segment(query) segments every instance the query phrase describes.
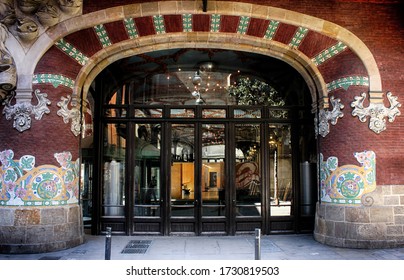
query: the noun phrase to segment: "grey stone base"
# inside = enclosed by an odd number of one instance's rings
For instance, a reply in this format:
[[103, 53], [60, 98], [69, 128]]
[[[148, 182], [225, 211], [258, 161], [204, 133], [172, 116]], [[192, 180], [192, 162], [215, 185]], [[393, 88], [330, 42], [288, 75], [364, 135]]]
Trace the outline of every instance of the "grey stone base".
[[78, 205], [65, 205], [67, 206], [21, 207], [0, 207], [0, 253], [14, 254], [27, 253], [41, 253], [62, 250], [77, 246], [84, 242], [84, 232], [82, 220], [81, 207]]
[[401, 205], [387, 205], [357, 206], [351, 206], [322, 203], [317, 205], [315, 224], [314, 237], [318, 242], [332, 246], [350, 248], [363, 248], [367, 249], [404, 247], [404, 223], [398, 218], [396, 212], [401, 211]]

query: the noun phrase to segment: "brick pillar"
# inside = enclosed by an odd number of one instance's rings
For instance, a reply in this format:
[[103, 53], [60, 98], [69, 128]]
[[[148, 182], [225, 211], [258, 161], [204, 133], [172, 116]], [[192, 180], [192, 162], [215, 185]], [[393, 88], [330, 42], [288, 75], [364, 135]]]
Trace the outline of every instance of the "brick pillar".
[[13, 128], [13, 122], [0, 117], [0, 136], [2, 140], [0, 144], [0, 253], [33, 253], [46, 252], [64, 249], [81, 244], [84, 240], [84, 234], [81, 208], [79, 204], [79, 142], [80, 136], [75, 136], [71, 130], [71, 123], [64, 123], [63, 119], [56, 113], [61, 109], [57, 105], [65, 89], [50, 86], [41, 88], [41, 92], [47, 93], [51, 103], [48, 107], [50, 112], [38, 120], [31, 116], [32, 123], [29, 129], [20, 132]]

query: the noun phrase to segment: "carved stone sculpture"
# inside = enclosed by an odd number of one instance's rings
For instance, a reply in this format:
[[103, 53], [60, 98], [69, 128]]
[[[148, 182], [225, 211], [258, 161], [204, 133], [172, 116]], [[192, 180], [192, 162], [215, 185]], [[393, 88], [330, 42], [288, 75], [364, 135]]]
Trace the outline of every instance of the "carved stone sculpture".
[[16, 85], [17, 80], [16, 69], [15, 64], [11, 55], [8, 50], [5, 46], [5, 42], [8, 36], [8, 32], [7, 28], [4, 24], [0, 23], [0, 103], [3, 102], [10, 93], [10, 91], [14, 89]]
[[387, 98], [390, 103], [390, 108], [386, 108], [383, 103], [370, 103], [368, 107], [365, 108], [363, 104], [366, 97], [366, 93], [362, 93], [361, 96], [355, 97], [355, 101], [351, 102], [351, 107], [355, 108], [352, 112], [352, 116], [357, 116], [361, 122], [365, 122], [367, 119], [367, 117], [370, 117], [369, 128], [373, 131], [378, 134], [386, 129], [386, 122], [385, 118], [388, 118], [389, 122], [393, 122], [395, 119], [395, 117], [401, 114], [398, 108], [402, 105], [397, 101], [397, 97], [394, 97], [391, 92], [387, 92]]
[[[332, 96], [330, 99], [331, 104], [333, 108], [332, 111], [327, 111], [323, 109], [322, 108], [319, 112], [319, 119], [315, 118], [315, 126], [317, 129], [317, 134], [319, 134], [323, 137], [324, 137], [329, 134], [330, 131], [329, 120], [333, 126], [334, 125], [338, 122], [338, 118], [342, 118], [344, 115], [341, 110], [344, 108], [344, 105], [340, 103], [340, 98], [336, 99]], [[317, 121], [318, 123], [318, 129], [317, 126]]]
[[18, 19], [17, 27], [16, 31], [18, 36], [21, 40], [25, 42], [29, 42], [32, 41], [38, 37], [38, 25], [32, 20], [28, 18], [24, 18], [22, 19]]
[[60, 17], [58, 9], [54, 6], [49, 4], [47, 4], [43, 6], [35, 13], [40, 23], [44, 26], [48, 27], [56, 25], [59, 21], [59, 17]]
[[58, 0], [59, 6], [60, 9], [65, 13], [71, 15], [77, 14], [80, 10], [82, 5], [82, 1], [80, 0]]
[[57, 111], [57, 115], [62, 117], [65, 124], [67, 124], [71, 119], [71, 130], [74, 135], [77, 136], [79, 135], [81, 130], [80, 119], [80, 111], [78, 108], [74, 107], [72, 109], [68, 109], [68, 105], [71, 100], [71, 98], [68, 94], [67, 98], [65, 97], [61, 97], [61, 101], [57, 102], [57, 106], [61, 108], [61, 109]]
[[5, 115], [7, 120], [13, 119], [13, 127], [19, 131], [19, 132], [23, 132], [31, 127], [31, 115], [34, 115], [36, 120], [40, 120], [45, 112], [47, 115], [50, 111], [47, 105], [50, 105], [51, 103], [49, 99], [47, 99], [47, 93], [41, 93], [36, 89], [35, 94], [38, 101], [38, 104], [35, 106], [28, 102], [18, 102], [11, 106], [11, 102], [14, 97], [15, 93], [7, 97], [5, 101], [5, 106], [3, 110], [3, 114]]

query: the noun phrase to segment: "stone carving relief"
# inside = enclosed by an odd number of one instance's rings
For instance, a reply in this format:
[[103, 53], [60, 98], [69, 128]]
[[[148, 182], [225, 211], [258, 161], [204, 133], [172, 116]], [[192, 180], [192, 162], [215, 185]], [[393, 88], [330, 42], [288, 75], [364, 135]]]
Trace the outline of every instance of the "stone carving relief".
[[71, 130], [74, 135], [77, 136], [79, 135], [81, 130], [80, 117], [80, 112], [79, 108], [75, 107], [71, 108], [73, 109], [68, 109], [68, 104], [69, 104], [71, 100], [71, 98], [68, 94], [67, 98], [65, 97], [61, 97], [61, 101], [57, 102], [57, 106], [61, 108], [61, 109], [57, 111], [57, 115], [62, 117], [65, 124], [67, 124], [71, 119]]
[[3, 114], [5, 115], [7, 120], [13, 119], [13, 127], [19, 131], [19, 132], [23, 132], [31, 127], [31, 115], [34, 115], [36, 120], [40, 120], [45, 112], [47, 115], [50, 111], [47, 105], [50, 105], [51, 103], [49, 99], [47, 99], [47, 93], [41, 93], [38, 89], [34, 92], [39, 103], [35, 106], [28, 102], [21, 102], [11, 105], [11, 102], [15, 95], [15, 93], [8, 96], [4, 102], [5, 106], [3, 110]]
[[6, 98], [10, 95], [11, 91], [15, 88], [17, 80], [16, 68], [12, 57], [5, 45], [5, 42], [8, 36], [7, 28], [4, 24], [0, 23], [0, 104], [3, 103]]
[[11, 0], [3, 0], [4, 3], [0, 3], [0, 19], [3, 18], [2, 22], [7, 26], [10, 32], [24, 44], [32, 43], [41, 33], [49, 27], [53, 26], [62, 21], [77, 15], [79, 14], [82, 8], [82, 0]]
[[330, 130], [329, 120], [333, 126], [334, 125], [338, 122], [338, 118], [342, 118], [344, 115], [341, 111], [344, 107], [343, 103], [342, 105], [339, 98], [336, 99], [332, 96], [330, 99], [331, 104], [333, 108], [332, 111], [327, 111], [323, 109], [322, 108], [319, 112], [319, 119], [315, 118], [315, 120], [316, 134], [320, 134], [323, 138], [324, 137], [329, 134]]
[[373, 131], [378, 134], [386, 129], [386, 116], [390, 122], [394, 122], [396, 116], [400, 115], [401, 113], [398, 108], [402, 105], [397, 101], [397, 97], [393, 96], [391, 92], [387, 92], [387, 98], [390, 103], [390, 107], [386, 108], [383, 103], [370, 103], [368, 107], [365, 107], [363, 103], [366, 97], [366, 93], [362, 93], [359, 97], [355, 97], [355, 101], [352, 102], [351, 105], [354, 109], [352, 112], [352, 116], [357, 116], [361, 122], [366, 122], [368, 116], [370, 117], [369, 128]]

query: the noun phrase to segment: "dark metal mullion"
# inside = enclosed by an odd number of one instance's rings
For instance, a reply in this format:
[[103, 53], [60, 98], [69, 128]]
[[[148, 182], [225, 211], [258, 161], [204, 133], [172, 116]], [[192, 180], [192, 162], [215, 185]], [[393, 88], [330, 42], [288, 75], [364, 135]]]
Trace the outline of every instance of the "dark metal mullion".
[[126, 132], [127, 137], [126, 140], [126, 148], [127, 146], [125, 158], [126, 163], [125, 170], [125, 192], [124, 190], [125, 196], [125, 208], [126, 218], [125, 216], [126, 224], [126, 235], [132, 235], [134, 227], [134, 217], [133, 213], [134, 203], [134, 196], [133, 198], [134, 190], [134, 172], [132, 172], [134, 169], [134, 164], [135, 160], [134, 155], [135, 146], [134, 135], [133, 123], [128, 122], [126, 126], [127, 131]]
[[194, 189], [195, 187], [194, 207], [195, 205], [194, 212], [195, 223], [196, 229], [196, 233], [198, 236], [201, 235], [202, 231], [202, 191], [201, 193], [202, 188], [201, 184], [202, 158], [202, 123], [199, 122], [194, 124], [194, 134], [195, 140], [194, 144], [195, 160], [194, 172], [195, 184]]
[[226, 210], [227, 232], [231, 235], [235, 235], [236, 231], [236, 200], [235, 177], [235, 168], [236, 164], [235, 155], [236, 148], [235, 133], [235, 124], [230, 122], [227, 126], [226, 142], [225, 155], [226, 160], [225, 165], [226, 175], [227, 181], [225, 197], [226, 203]]
[[171, 170], [171, 162], [172, 160], [171, 155], [172, 131], [171, 127], [171, 123], [162, 122], [162, 133], [161, 133], [163, 141], [162, 144], [163, 151], [162, 158], [162, 164], [164, 167], [161, 174], [163, 178], [162, 183], [165, 187], [161, 188], [163, 200], [161, 204], [162, 210], [162, 215], [163, 223], [162, 221], [163, 233], [165, 235], [169, 235], [171, 231]]
[[260, 144], [262, 148], [261, 153], [260, 153], [262, 165], [260, 173], [262, 180], [261, 188], [262, 214], [262, 224], [263, 222], [262, 229], [263, 233], [266, 234], [270, 232], [270, 220], [269, 222], [270, 214], [270, 170], [270, 165], [269, 140], [269, 123], [263, 121], [260, 125], [261, 138], [261, 142]]

